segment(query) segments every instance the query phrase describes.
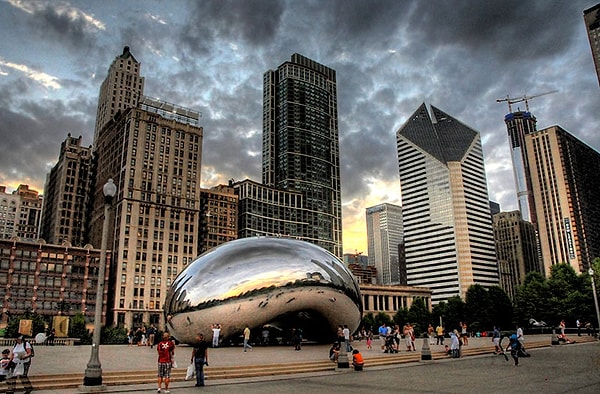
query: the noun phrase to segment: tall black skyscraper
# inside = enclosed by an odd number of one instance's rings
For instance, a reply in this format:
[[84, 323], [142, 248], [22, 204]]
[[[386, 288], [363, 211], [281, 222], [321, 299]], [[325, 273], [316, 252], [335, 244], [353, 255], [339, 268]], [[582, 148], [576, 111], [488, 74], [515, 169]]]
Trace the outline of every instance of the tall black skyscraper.
[[304, 204], [300, 221], [306, 223], [301, 238], [319, 245], [340, 257], [342, 256], [341, 191], [339, 168], [339, 148], [336, 74], [334, 70], [298, 54], [293, 54], [290, 61], [284, 63], [275, 70], [268, 71], [264, 74], [263, 115], [263, 152], [262, 181], [264, 185], [286, 191], [302, 193]]

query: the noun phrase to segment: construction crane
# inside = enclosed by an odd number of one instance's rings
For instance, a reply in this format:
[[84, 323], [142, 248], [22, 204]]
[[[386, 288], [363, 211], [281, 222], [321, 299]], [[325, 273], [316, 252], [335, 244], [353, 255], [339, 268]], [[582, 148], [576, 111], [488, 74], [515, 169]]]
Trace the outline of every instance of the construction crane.
[[359, 264], [359, 256], [363, 254], [363, 252], [358, 252], [355, 248], [355, 253], [350, 256], [353, 257], [355, 262], [355, 264]]
[[547, 92], [530, 96], [524, 95], [522, 97], [512, 98], [508, 95], [504, 98], [500, 99], [495, 100], [499, 103], [502, 102], [507, 102], [509, 110], [509, 113], [512, 113], [512, 104], [518, 103], [524, 101], [526, 106], [526, 111], [529, 112], [528, 101], [534, 98], [535, 98], [558, 92], [558, 90], [555, 90]]

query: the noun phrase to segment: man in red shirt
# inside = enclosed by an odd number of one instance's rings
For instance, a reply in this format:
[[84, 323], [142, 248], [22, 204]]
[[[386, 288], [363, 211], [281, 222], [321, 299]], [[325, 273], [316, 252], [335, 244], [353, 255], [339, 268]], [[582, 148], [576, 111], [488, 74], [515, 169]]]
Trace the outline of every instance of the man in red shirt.
[[174, 353], [175, 345], [173, 341], [171, 340], [168, 332], [164, 332], [162, 341], [157, 345], [158, 357], [158, 387], [157, 392], [160, 393], [161, 391], [162, 382], [164, 382], [165, 389], [163, 393], [167, 394], [169, 393], [168, 386], [169, 388], [170, 376]]

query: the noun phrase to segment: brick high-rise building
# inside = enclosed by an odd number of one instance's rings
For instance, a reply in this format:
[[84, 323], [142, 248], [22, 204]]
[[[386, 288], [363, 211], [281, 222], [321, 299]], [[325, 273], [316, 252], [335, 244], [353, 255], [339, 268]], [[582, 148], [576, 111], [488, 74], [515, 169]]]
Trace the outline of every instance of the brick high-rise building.
[[135, 108], [141, 102], [144, 88], [144, 78], [140, 76], [141, 65], [131, 53], [129, 47], [125, 46], [122, 54], [116, 57], [109, 68], [107, 76], [101, 85], [98, 102], [94, 140], [96, 140], [100, 131], [108, 122], [112, 120], [117, 113], [123, 112], [129, 108]]
[[597, 195], [600, 188], [600, 153], [559, 126], [552, 126], [526, 136], [527, 158], [533, 189], [541, 253], [546, 276], [553, 264], [568, 263], [579, 273], [587, 271], [595, 258], [600, 257], [600, 200]]
[[500, 281], [501, 286], [512, 299], [515, 295], [517, 286], [521, 285], [527, 273], [532, 272], [538, 272], [543, 275], [544, 271], [538, 256], [537, 238], [536, 233], [535, 226], [531, 223], [522, 219], [519, 211], [513, 211], [509, 212], [501, 212], [493, 215], [494, 235], [497, 255], [499, 263]]
[[[202, 247], [200, 240], [200, 215], [204, 211], [200, 204], [200, 183], [203, 129], [199, 125], [200, 113], [171, 103], [140, 96], [144, 81], [139, 75], [139, 64], [126, 47], [124, 53], [115, 60], [101, 89], [99, 100], [99, 116], [94, 144], [94, 155], [97, 163], [94, 207], [91, 219], [91, 243], [100, 246], [104, 216], [102, 187], [111, 177], [118, 188], [113, 203], [108, 244], [114, 256], [111, 272], [111, 289], [110, 300], [112, 315], [109, 320], [128, 327], [150, 324], [164, 325], [162, 305], [166, 291], [177, 274], [196, 258]], [[116, 101], [112, 88], [115, 82], [118, 88]]]
[[6, 186], [0, 186], [0, 238], [9, 239], [16, 237], [22, 240], [36, 241], [39, 237], [39, 232], [44, 198], [37, 191], [29, 189], [29, 185], [19, 185], [17, 189], [12, 192], [12, 194], [6, 193]]
[[[93, 170], [92, 147], [81, 146], [82, 137], [75, 138], [69, 134], [61, 146], [58, 161], [47, 176], [44, 193], [44, 204], [41, 229], [41, 236], [47, 243], [60, 245], [66, 242], [74, 246], [83, 247], [89, 242], [88, 234], [89, 230], [88, 226], [89, 222], [91, 189], [93, 182]], [[99, 248], [100, 244], [93, 246]]]

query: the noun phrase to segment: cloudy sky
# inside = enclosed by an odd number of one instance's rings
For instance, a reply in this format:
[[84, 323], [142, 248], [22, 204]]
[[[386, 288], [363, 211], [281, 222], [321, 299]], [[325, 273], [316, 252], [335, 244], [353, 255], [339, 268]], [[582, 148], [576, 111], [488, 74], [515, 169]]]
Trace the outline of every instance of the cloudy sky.
[[468, 0], [371, 0], [301, 0], [97, 1], [52, 1], [0, 0], [0, 184], [12, 190], [22, 183], [42, 192], [47, 171], [56, 163], [60, 145], [67, 135], [83, 136], [83, 145], [92, 145], [98, 91], [111, 63], [126, 45], [142, 64], [141, 73], [146, 78], [144, 94], [201, 111], [204, 134], [202, 185], [208, 188], [233, 178], [261, 180], [262, 73], [274, 69], [297, 52], [337, 70], [344, 236], [344, 252], [366, 252], [365, 208], [383, 202], [401, 204], [394, 133], [423, 102], [436, 106], [482, 133], [490, 198], [500, 203], [503, 210], [517, 209], [508, 141], [503, 118], [509, 109], [506, 103], [497, 103], [495, 99], [558, 91], [529, 101], [529, 107], [538, 120], [538, 129], [558, 124], [597, 150], [600, 146], [600, 93], [583, 20], [583, 11], [600, 0], [516, 0], [490, 1]]

